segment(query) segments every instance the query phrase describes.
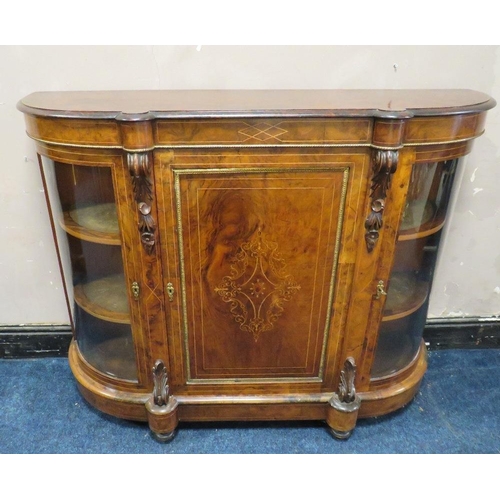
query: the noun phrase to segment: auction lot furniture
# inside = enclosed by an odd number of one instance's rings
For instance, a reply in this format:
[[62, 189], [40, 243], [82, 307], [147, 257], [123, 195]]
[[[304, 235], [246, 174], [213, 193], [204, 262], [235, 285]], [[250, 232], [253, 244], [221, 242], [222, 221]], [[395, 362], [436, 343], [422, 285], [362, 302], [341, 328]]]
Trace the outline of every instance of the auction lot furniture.
[[324, 420], [335, 437], [348, 438], [359, 418], [387, 414], [412, 401], [426, 370], [426, 350], [422, 338], [435, 263], [455, 174], [476, 138], [483, 133], [486, 113], [496, 102], [483, 93], [465, 90], [220, 91], [37, 92], [17, 104], [25, 116], [27, 132], [36, 144], [74, 335], [68, 359], [82, 395], [96, 408], [120, 418], [147, 421], [157, 439], [171, 440], [179, 421], [266, 420]]

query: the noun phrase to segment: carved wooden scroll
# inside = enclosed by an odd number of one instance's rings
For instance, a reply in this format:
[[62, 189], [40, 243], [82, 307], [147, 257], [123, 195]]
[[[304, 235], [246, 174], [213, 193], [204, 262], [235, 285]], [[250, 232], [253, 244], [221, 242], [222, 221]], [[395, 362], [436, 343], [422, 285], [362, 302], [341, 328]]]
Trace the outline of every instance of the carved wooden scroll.
[[379, 232], [383, 225], [383, 214], [385, 206], [385, 201], [392, 177], [397, 168], [399, 152], [392, 150], [377, 150], [374, 155], [373, 162], [373, 172], [371, 188], [371, 211], [365, 222], [365, 228], [366, 230], [365, 237], [368, 253], [373, 250], [379, 238]]
[[168, 382], [167, 371], [163, 361], [161, 360], [157, 360], [153, 368], [153, 383], [154, 381], [153, 396], [154, 404], [158, 406], [163, 406], [167, 405], [169, 398], [169, 387]]
[[356, 397], [355, 385], [354, 384], [356, 372], [356, 367], [353, 357], [348, 357], [345, 362], [342, 370], [341, 370], [339, 386], [338, 391], [338, 397], [341, 403], [350, 403], [354, 401]]
[[151, 179], [151, 172], [150, 155], [147, 153], [127, 153], [127, 162], [133, 185], [134, 193], [134, 197], [137, 204], [139, 219], [138, 228], [140, 233], [142, 245], [148, 254], [152, 254], [154, 249], [155, 241], [156, 222], [151, 214], [153, 197], [153, 183]]

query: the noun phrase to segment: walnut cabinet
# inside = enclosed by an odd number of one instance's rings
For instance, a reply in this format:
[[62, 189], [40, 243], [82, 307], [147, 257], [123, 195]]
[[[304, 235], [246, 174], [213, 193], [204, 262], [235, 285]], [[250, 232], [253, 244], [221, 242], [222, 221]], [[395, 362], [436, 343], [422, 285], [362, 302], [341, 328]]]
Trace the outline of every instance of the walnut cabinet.
[[25, 116], [27, 134], [35, 141], [74, 334], [68, 359], [82, 396], [101, 411], [125, 419], [147, 421], [157, 439], [171, 440], [179, 422], [231, 420], [323, 420], [336, 438], [348, 438], [359, 418], [383, 415], [411, 402], [426, 371], [426, 350], [422, 338], [434, 268], [455, 174], [478, 136], [483, 133], [486, 114], [496, 103], [483, 93], [465, 90], [416, 91], [320, 91], [180, 91], [42, 92], [29, 95], [17, 104]]

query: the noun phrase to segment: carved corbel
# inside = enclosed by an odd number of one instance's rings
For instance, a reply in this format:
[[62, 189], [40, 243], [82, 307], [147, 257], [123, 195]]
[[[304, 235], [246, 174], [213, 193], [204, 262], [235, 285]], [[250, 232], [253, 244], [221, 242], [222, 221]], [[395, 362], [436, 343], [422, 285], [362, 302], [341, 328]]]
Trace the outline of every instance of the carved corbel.
[[152, 209], [153, 195], [153, 183], [151, 177], [151, 161], [150, 154], [141, 152], [139, 153], [127, 153], [127, 164], [132, 180], [134, 194], [134, 198], [137, 204], [139, 220], [138, 227], [143, 247], [148, 254], [152, 254], [154, 250], [155, 242], [156, 223], [151, 213]]
[[374, 153], [373, 162], [373, 172], [370, 197], [372, 201], [371, 206], [371, 211], [365, 221], [365, 239], [368, 252], [373, 250], [379, 238], [379, 232], [383, 225], [383, 215], [385, 207], [385, 201], [392, 177], [397, 168], [399, 154], [397, 150], [378, 150]]
[[153, 376], [153, 391], [150, 397], [146, 403], [146, 407], [148, 414], [148, 422], [150, 428], [157, 440], [164, 442], [170, 441], [174, 438], [178, 420], [177, 411], [178, 403], [175, 397], [171, 396], [166, 367], [162, 360], [157, 360], [152, 370]]
[[346, 360], [340, 374], [340, 380], [337, 393], [334, 393], [328, 404], [327, 415], [327, 422], [330, 428], [331, 435], [339, 439], [347, 439], [351, 434], [356, 424], [358, 412], [361, 404], [361, 399], [356, 393], [355, 386], [356, 366], [353, 358], [349, 356]]

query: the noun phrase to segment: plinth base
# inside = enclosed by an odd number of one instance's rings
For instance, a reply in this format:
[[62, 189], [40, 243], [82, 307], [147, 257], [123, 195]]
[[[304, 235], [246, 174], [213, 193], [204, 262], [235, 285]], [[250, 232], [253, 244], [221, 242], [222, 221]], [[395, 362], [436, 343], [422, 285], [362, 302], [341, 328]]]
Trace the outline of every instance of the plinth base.
[[360, 403], [356, 418], [340, 418], [349, 423], [346, 427], [339, 426], [336, 419], [331, 416], [331, 412], [338, 411], [329, 404], [335, 393], [247, 395], [222, 396], [214, 394], [196, 395], [196, 396], [177, 394], [171, 397], [171, 406], [164, 410], [158, 408], [148, 411], [147, 404], [151, 397], [151, 393], [138, 392], [103, 381], [103, 375], [98, 372], [93, 373], [92, 368], [84, 361], [74, 341], [69, 349], [69, 363], [83, 397], [93, 406], [107, 414], [124, 419], [149, 422], [153, 433], [160, 439], [166, 441], [171, 440], [179, 421], [226, 421], [317, 420], [328, 421], [330, 412], [330, 421], [334, 423], [331, 433], [338, 438], [343, 439], [348, 438], [354, 427], [350, 419], [363, 418], [378, 416], [395, 411], [409, 403], [417, 392], [427, 367], [425, 346], [423, 345], [414, 361], [404, 370], [381, 381], [374, 382], [368, 391], [357, 393]]

